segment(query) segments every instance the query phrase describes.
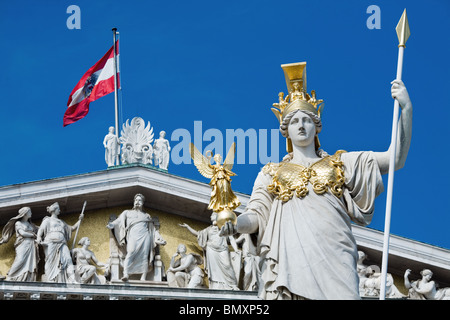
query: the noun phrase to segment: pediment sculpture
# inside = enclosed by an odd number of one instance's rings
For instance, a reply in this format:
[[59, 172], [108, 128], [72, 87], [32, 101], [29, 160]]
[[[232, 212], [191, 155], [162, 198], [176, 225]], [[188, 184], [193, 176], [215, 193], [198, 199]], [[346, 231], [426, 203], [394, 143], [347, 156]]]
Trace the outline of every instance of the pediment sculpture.
[[121, 162], [124, 164], [140, 163], [145, 164], [152, 164], [153, 152], [152, 144], [154, 135], [153, 129], [148, 121], [146, 126], [144, 119], [135, 116], [130, 123], [128, 118], [121, 131], [120, 143], [122, 147]]

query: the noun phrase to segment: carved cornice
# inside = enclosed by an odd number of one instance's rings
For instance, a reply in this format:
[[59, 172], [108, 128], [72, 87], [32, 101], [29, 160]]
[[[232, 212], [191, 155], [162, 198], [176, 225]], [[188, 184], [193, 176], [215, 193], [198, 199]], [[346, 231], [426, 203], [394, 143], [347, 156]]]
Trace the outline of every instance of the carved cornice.
[[62, 283], [28, 282], [0, 281], [0, 300], [166, 300], [191, 299], [214, 300], [222, 299], [231, 300], [255, 300], [257, 297], [257, 292], [247, 291], [220, 290], [177, 288], [162, 286], [136, 284], [128, 285], [116, 285], [112, 284], [106, 285], [73, 285]]
[[[106, 170], [57, 178], [0, 187], [0, 223], [5, 223], [22, 206], [26, 205], [32, 207], [34, 217], [39, 217], [46, 214], [45, 208], [54, 201], [59, 201], [63, 213], [79, 212], [83, 200], [88, 200], [88, 210], [125, 205], [129, 206], [134, 193], [138, 190], [148, 196], [147, 206], [167, 212], [194, 218], [203, 221], [209, 222], [210, 211], [206, 209], [210, 198], [210, 186], [204, 183], [177, 176], [149, 166], [137, 164], [123, 166], [111, 167]], [[235, 210], [240, 213], [247, 202], [248, 195], [237, 193], [243, 205]]]

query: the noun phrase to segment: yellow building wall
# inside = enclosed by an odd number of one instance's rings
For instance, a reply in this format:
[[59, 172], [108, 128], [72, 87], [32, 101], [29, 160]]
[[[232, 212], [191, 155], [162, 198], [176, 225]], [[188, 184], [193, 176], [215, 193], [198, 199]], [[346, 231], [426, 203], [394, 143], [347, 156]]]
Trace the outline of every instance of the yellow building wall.
[[[179, 224], [184, 223], [189, 224], [194, 230], [201, 230], [210, 225], [208, 224], [179, 216], [158, 211], [146, 208], [146, 212], [150, 214], [153, 218], [158, 216], [160, 224], [160, 233], [167, 243], [165, 246], [160, 246], [160, 254], [166, 270], [170, 265], [171, 258], [176, 251], [179, 244], [182, 243], [186, 245], [188, 253], [194, 252], [202, 255], [202, 251], [197, 242], [197, 238], [186, 229], [179, 226]], [[112, 208], [86, 211], [77, 236], [75, 247], [79, 247], [77, 242], [84, 237], [89, 237], [91, 241], [90, 250], [94, 252], [99, 262], [107, 263], [110, 256], [110, 239], [109, 230], [106, 226], [112, 213], [118, 217], [122, 211], [130, 209], [130, 207], [118, 207]], [[5, 244], [0, 245], [0, 271], [1, 275], [5, 276], [12, 265], [15, 257], [14, 243], [16, 239], [15, 235]], [[66, 215], [62, 213], [59, 217], [70, 225], [75, 224], [79, 217], [79, 213]], [[44, 257], [41, 251], [41, 260], [39, 263], [39, 268], [38, 281], [43, 271]], [[72, 249], [73, 240], [75, 235], [74, 231], [71, 239], [68, 243], [70, 249]], [[36, 221], [31, 217], [32, 222], [39, 226], [42, 221]]]
[[403, 276], [396, 275], [392, 275], [394, 280], [394, 283], [399, 291], [403, 294], [407, 296], [408, 294], [408, 290], [405, 286], [404, 284], [404, 280]]

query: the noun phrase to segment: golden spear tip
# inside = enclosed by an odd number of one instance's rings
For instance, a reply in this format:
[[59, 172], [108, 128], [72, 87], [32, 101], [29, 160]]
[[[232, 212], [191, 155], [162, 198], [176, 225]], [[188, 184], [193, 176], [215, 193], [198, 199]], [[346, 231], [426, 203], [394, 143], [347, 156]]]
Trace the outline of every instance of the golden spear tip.
[[410, 35], [410, 30], [406, 12], [406, 7], [396, 27], [396, 30], [399, 42], [399, 47], [401, 46], [405, 47], [406, 42], [408, 39]]

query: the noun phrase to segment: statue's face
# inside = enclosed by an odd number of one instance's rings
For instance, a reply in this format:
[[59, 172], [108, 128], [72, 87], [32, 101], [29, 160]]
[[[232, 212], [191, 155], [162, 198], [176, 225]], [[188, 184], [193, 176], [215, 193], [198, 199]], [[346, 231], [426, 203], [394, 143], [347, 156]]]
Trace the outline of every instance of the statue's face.
[[49, 211], [53, 214], [58, 215], [60, 214], [60, 209], [59, 204], [55, 203], [57, 204], [53, 204], [50, 208], [51, 211]]
[[177, 249], [177, 252], [180, 253], [185, 253], [186, 251], [186, 247], [183, 245], [179, 245]]
[[138, 208], [142, 208], [144, 203], [143, 204], [143, 200], [142, 197], [138, 196], [137, 196], [134, 201], [134, 207]]
[[316, 128], [314, 123], [311, 117], [301, 111], [297, 111], [291, 119], [289, 123], [288, 129], [288, 133], [289, 137], [294, 145], [303, 147], [309, 145], [314, 142], [314, 138], [316, 133]]
[[137, 142], [134, 143], [130, 142], [125, 144], [125, 148], [124, 152], [127, 156], [128, 163], [143, 163], [145, 159], [152, 150], [151, 145], [147, 143], [143, 143]]
[[219, 154], [215, 154], [217, 155], [213, 155], [215, 156], [213, 157], [216, 163], [219, 164], [221, 163], [222, 159], [221, 155]]
[[430, 281], [432, 277], [432, 274], [431, 273], [427, 273], [423, 275], [423, 278], [428, 281]]
[[152, 145], [153, 139], [153, 130], [150, 126], [150, 122], [146, 127], [143, 119], [136, 117], [131, 122], [131, 124], [127, 121], [122, 130], [120, 140], [122, 147], [122, 164], [141, 163], [147, 164], [151, 162], [153, 151]]

